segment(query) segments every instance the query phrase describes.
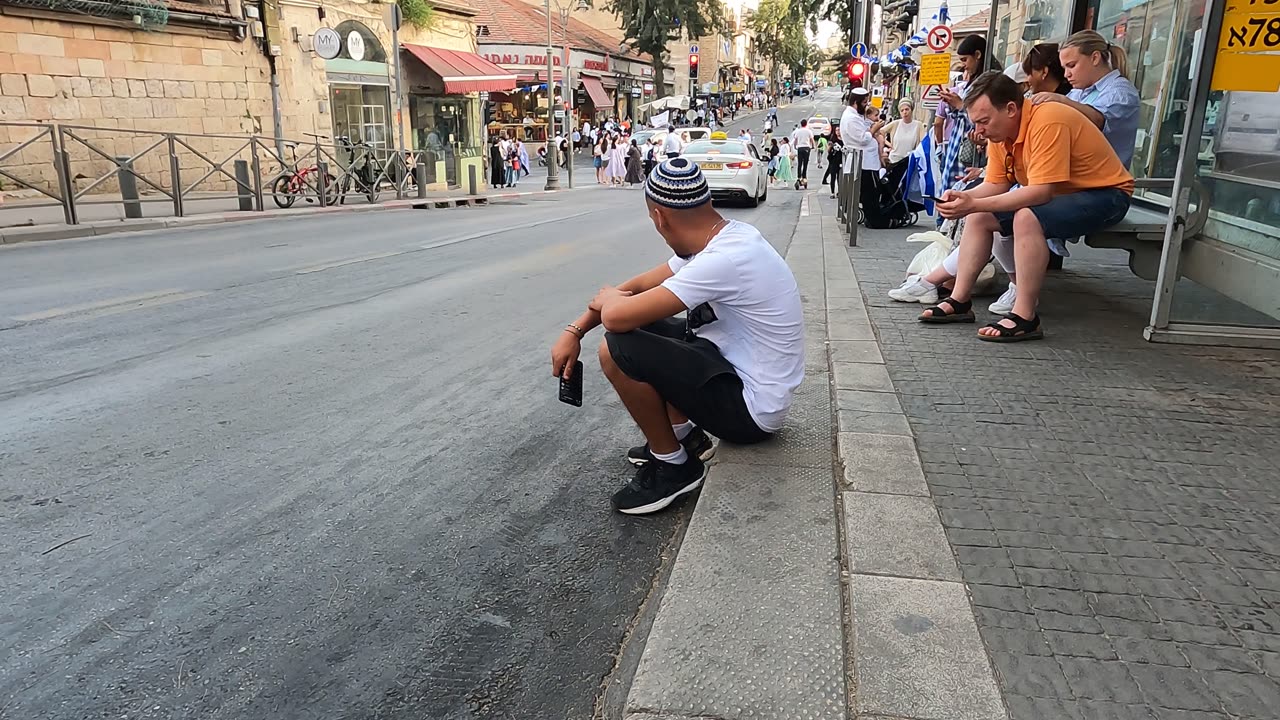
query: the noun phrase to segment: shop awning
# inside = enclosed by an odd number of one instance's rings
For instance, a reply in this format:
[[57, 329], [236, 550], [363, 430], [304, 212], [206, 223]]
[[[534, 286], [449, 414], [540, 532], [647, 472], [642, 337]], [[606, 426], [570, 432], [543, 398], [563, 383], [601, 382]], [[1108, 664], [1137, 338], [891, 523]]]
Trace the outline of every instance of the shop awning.
[[493, 91], [508, 91], [516, 88], [516, 75], [474, 53], [423, 46], [405, 44], [401, 46], [442, 79], [446, 93], [453, 94]]
[[595, 107], [598, 109], [610, 107], [612, 104], [599, 79], [597, 78], [583, 75], [581, 79], [583, 86]]

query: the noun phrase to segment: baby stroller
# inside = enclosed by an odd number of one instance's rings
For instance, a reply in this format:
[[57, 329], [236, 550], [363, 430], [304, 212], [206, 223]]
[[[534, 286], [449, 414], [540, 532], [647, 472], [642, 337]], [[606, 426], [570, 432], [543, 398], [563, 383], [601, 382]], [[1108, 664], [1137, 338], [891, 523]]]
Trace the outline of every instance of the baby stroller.
[[908, 199], [905, 177], [908, 162], [904, 160], [893, 167], [882, 177], [878, 171], [863, 170], [859, 215], [859, 223], [871, 229], [894, 229], [911, 226], [917, 224], [919, 211], [925, 209], [923, 205]]

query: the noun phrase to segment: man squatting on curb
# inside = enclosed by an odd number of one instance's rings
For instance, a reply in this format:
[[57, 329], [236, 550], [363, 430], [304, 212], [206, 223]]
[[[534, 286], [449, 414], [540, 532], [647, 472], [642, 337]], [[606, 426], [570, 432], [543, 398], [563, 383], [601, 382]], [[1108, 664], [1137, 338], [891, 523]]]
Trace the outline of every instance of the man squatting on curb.
[[[587, 311], [566, 327], [551, 349], [553, 375], [569, 378], [587, 332], [603, 323], [606, 333], [597, 351], [602, 369], [643, 434], [647, 444], [628, 450], [627, 460], [639, 467], [631, 481], [611, 497], [614, 508], [626, 514], [649, 514], [665, 508], [681, 495], [698, 490], [707, 474], [704, 462], [715, 453], [709, 434], [729, 442], [745, 444], [763, 441], [779, 430], [803, 376], [803, 318], [798, 287], [788, 265], [754, 226], [722, 217], [712, 206], [710, 190], [698, 166], [687, 159], [678, 157], [664, 160], [644, 182], [649, 218], [675, 255], [662, 264], [615, 287], [604, 286], [589, 303]], [[685, 319], [672, 317], [686, 311]]]

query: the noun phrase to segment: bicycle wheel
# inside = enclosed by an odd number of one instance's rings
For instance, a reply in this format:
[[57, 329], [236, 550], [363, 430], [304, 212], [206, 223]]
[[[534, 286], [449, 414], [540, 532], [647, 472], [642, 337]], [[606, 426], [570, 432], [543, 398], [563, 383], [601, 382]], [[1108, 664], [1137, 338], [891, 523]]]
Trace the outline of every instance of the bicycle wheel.
[[289, 174], [281, 174], [272, 181], [271, 187], [272, 197], [277, 206], [283, 209], [289, 208], [296, 202], [297, 194], [293, 186], [293, 176]]

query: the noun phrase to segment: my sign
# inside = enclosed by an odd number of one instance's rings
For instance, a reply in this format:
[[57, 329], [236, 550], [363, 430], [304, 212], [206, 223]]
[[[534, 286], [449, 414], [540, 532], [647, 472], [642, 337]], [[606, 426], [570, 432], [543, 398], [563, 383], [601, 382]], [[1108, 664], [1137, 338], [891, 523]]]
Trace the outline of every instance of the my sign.
[[337, 58], [341, 51], [342, 38], [333, 28], [322, 27], [315, 32], [312, 39], [313, 50], [318, 57], [328, 60]]
[[346, 43], [348, 56], [353, 60], [360, 61], [364, 59], [365, 55], [365, 44], [363, 38], [358, 31], [351, 31], [348, 35]]
[[1218, 43], [1211, 90], [1274, 92], [1280, 90], [1280, 0], [1226, 0], [1222, 31]]
[[921, 56], [918, 82], [922, 85], [944, 85], [950, 83], [950, 69], [952, 65], [952, 53], [935, 53]]

